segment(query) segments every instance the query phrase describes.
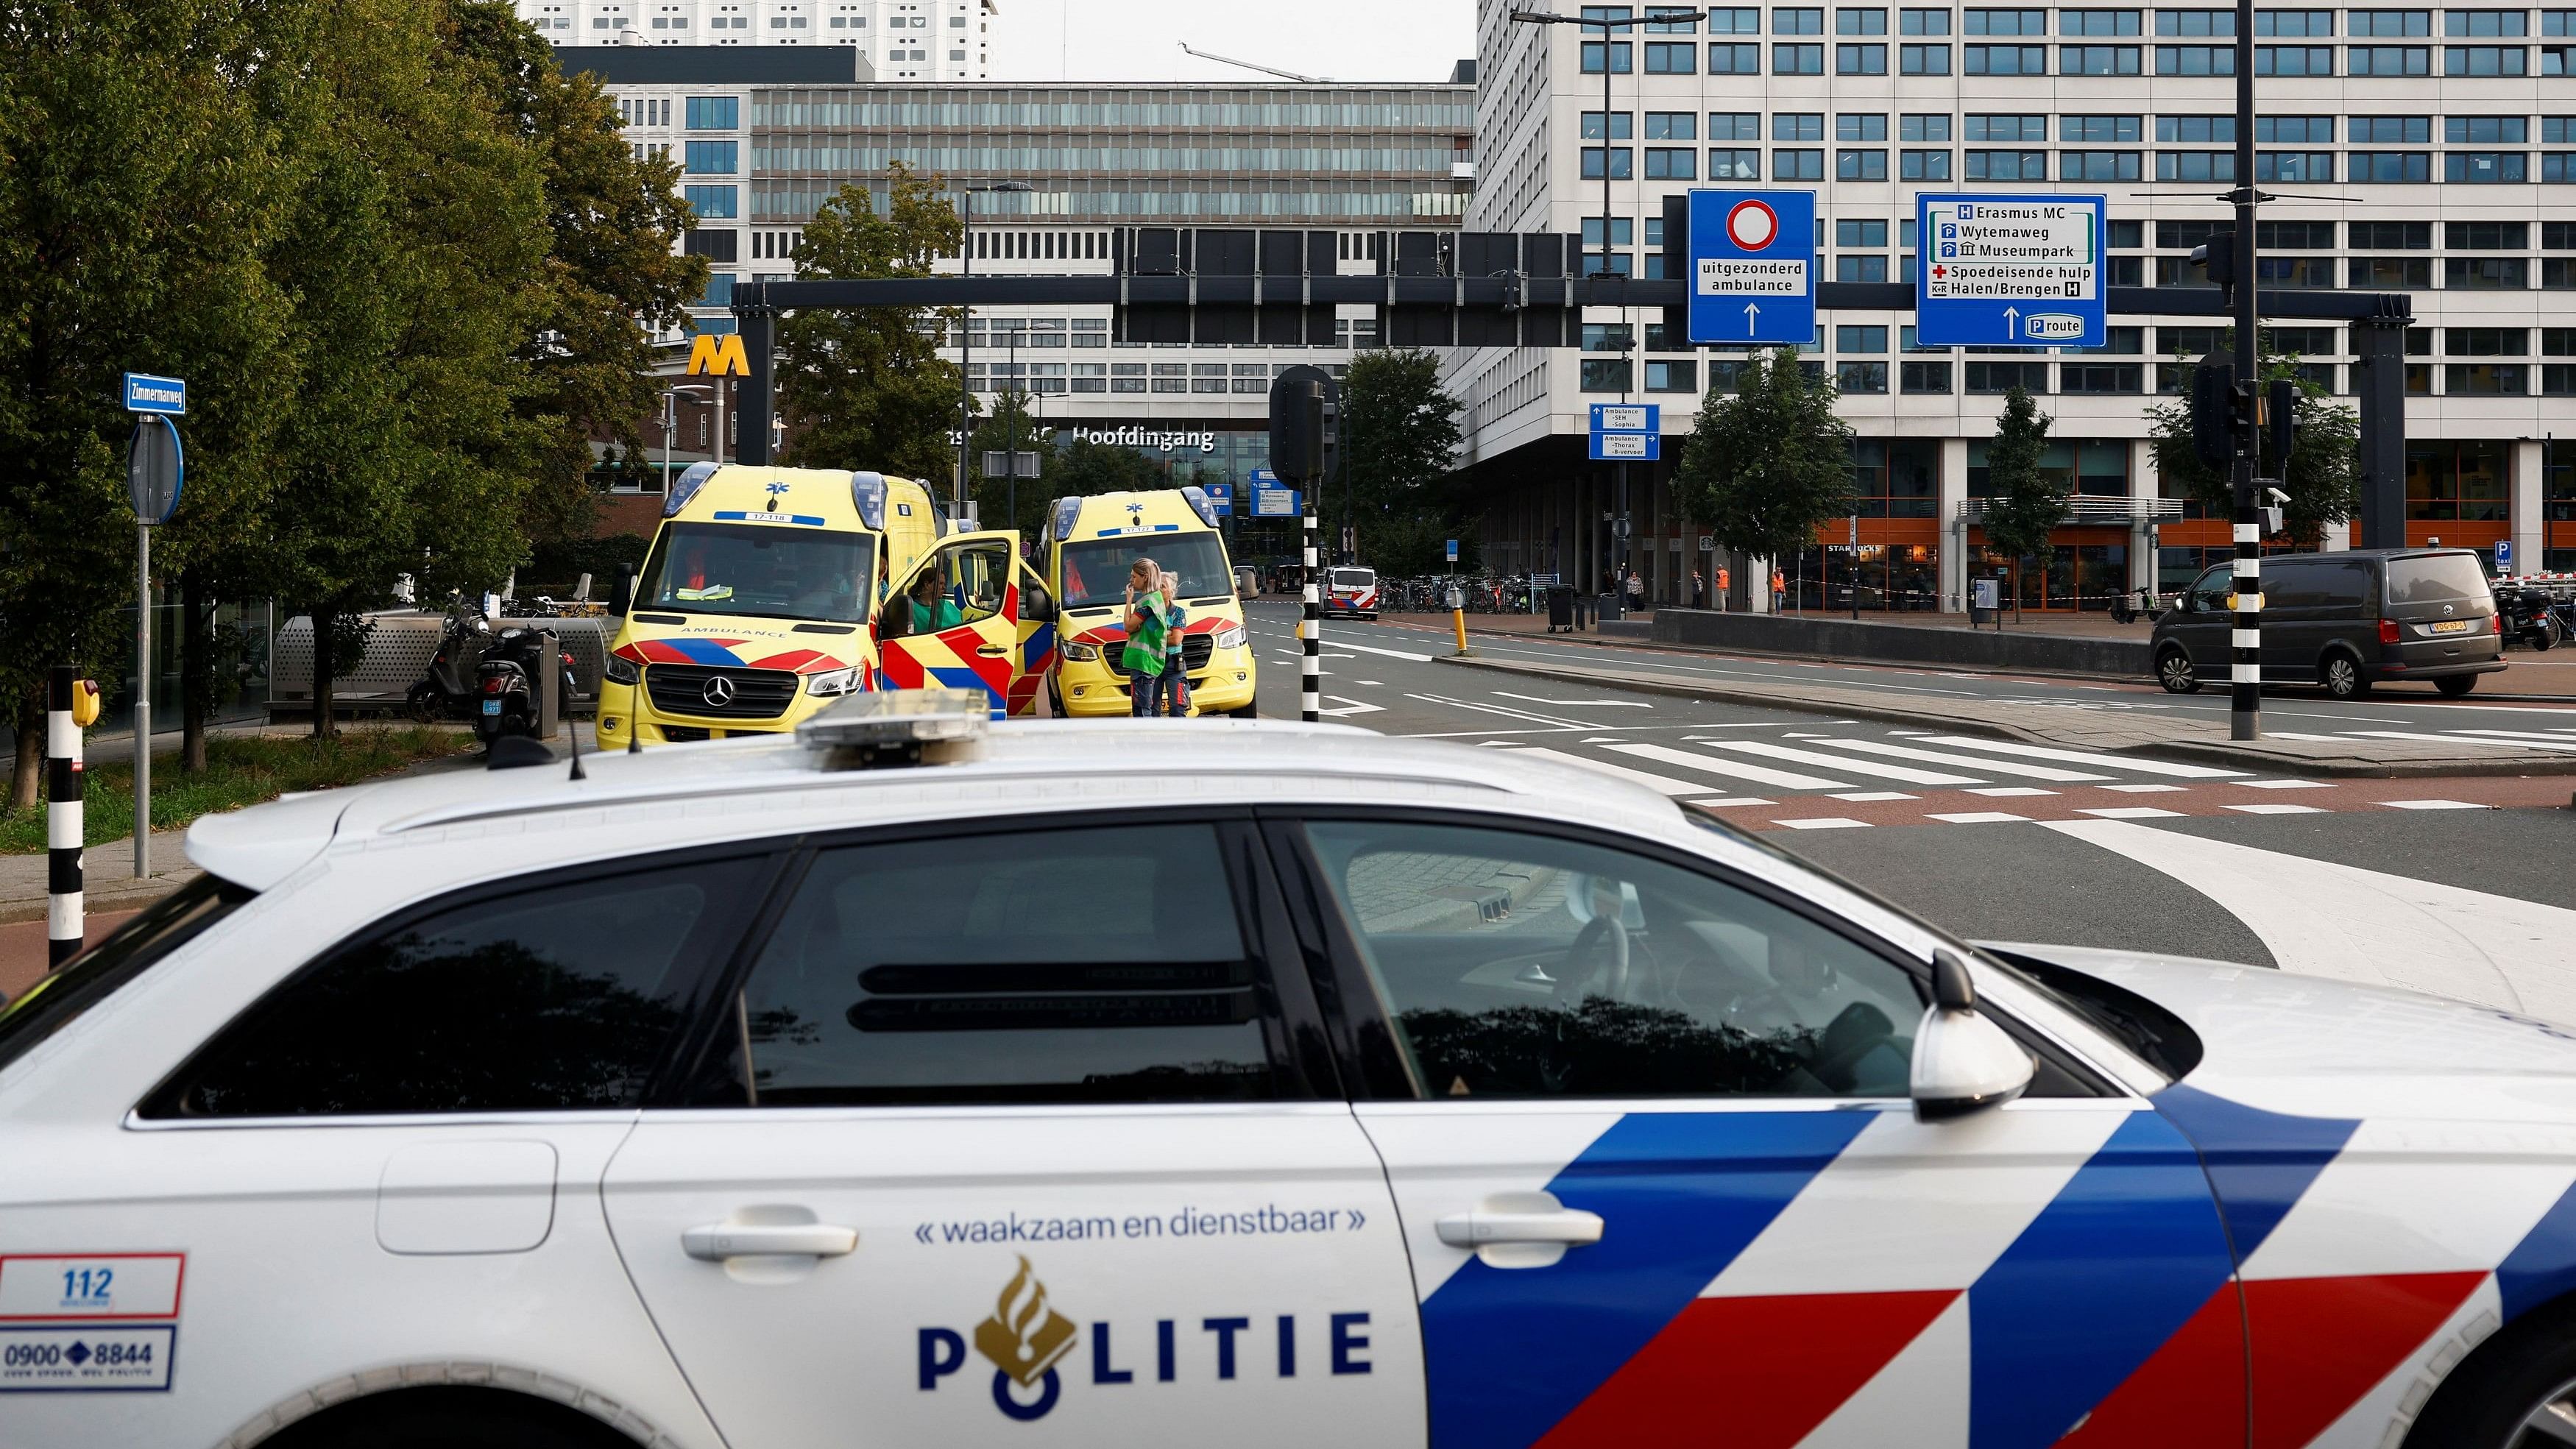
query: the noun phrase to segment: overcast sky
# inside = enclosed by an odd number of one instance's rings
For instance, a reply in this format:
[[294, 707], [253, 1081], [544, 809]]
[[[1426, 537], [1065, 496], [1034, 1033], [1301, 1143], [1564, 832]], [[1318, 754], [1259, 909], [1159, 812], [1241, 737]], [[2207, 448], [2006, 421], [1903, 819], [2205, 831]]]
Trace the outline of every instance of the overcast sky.
[[1315, 77], [1349, 81], [1445, 81], [1456, 60], [1474, 55], [1475, 0], [1079, 0], [1001, 0], [992, 50], [991, 79], [1004, 82], [1119, 81], [1258, 82], [1259, 74], [1184, 55], [1180, 44]]

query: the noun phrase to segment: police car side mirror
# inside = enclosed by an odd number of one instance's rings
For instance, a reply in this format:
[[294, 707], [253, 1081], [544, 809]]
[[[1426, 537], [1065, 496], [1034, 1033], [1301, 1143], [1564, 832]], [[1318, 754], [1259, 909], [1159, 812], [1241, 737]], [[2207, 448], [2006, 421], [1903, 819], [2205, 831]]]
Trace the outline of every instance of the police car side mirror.
[[1945, 949], [1934, 954], [1935, 1000], [1922, 1019], [1914, 1041], [1909, 1093], [1919, 1118], [1929, 1120], [1958, 1116], [2011, 1100], [2026, 1090], [2035, 1072], [2032, 1058], [2010, 1035], [1978, 1011], [1973, 981], [1965, 963]]

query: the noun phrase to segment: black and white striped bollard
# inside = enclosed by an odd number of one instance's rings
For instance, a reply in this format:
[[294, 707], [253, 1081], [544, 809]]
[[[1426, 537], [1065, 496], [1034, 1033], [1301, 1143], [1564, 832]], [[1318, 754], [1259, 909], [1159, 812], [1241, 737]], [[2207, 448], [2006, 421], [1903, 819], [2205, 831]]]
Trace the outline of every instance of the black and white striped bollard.
[[82, 735], [73, 714], [77, 681], [72, 666], [59, 665], [52, 668], [48, 688], [47, 739], [48, 941], [50, 966], [58, 967], [79, 953], [84, 943], [85, 926], [82, 857], [84, 831], [83, 800], [84, 771]]
[[1318, 722], [1320, 718], [1320, 585], [1318, 570], [1317, 520], [1310, 506], [1303, 516], [1304, 605], [1302, 630], [1303, 642], [1301, 693], [1303, 722]]

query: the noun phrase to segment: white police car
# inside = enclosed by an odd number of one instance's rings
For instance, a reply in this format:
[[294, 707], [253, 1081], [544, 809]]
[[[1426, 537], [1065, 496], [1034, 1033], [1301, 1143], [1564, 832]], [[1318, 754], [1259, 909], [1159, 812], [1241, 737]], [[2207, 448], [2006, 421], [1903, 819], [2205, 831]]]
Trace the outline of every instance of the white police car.
[[[198, 825], [189, 851], [209, 873], [0, 1017], [0, 1441], [12, 1449], [285, 1446], [1311, 1445], [2398, 1445], [2563, 1444], [2576, 1425], [2576, 1043], [2556, 1027], [2437, 1001], [2207, 963], [1969, 948], [1749, 840], [1592, 774], [1474, 751], [1289, 725], [984, 724], [890, 696], [846, 704], [795, 739], [727, 742], [621, 757], [303, 797]], [[909, 764], [913, 731], [970, 733]]]

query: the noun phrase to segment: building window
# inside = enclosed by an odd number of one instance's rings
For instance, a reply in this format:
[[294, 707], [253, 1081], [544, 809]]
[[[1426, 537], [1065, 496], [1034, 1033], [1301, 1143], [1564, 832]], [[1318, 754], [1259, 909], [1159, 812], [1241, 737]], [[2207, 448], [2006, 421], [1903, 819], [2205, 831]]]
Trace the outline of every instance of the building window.
[[1773, 180], [1823, 180], [1823, 153], [1821, 149], [1775, 149], [1772, 153]]
[[1887, 281], [1887, 259], [1884, 255], [1847, 254], [1836, 257], [1835, 281], [1840, 282], [1865, 283], [1883, 283]]
[[2060, 366], [2060, 391], [2069, 394], [2139, 394], [2143, 388], [2143, 366], [2136, 363], [2070, 362]]
[[1836, 73], [1842, 75], [1885, 75], [1887, 71], [1887, 47], [1883, 44], [1837, 44], [1836, 49]]
[[2155, 48], [2156, 74], [2160, 76], [2232, 76], [2235, 72], [2233, 47], [2160, 45]]
[[2430, 258], [2374, 257], [2355, 256], [2349, 263], [2348, 277], [2350, 287], [2356, 290], [2432, 290]]
[[1836, 350], [1840, 353], [1883, 355], [1888, 351], [1888, 329], [1882, 325], [1844, 325], [1836, 327]]
[[2135, 181], [2141, 178], [2141, 153], [2134, 151], [2066, 151], [2060, 153], [2060, 179], [2078, 181]]
[[2446, 290], [2522, 290], [2528, 288], [2528, 262], [2522, 258], [2449, 257], [2444, 260], [2444, 286]]
[[1985, 45], [1964, 45], [1964, 72], [1968, 75], [2042, 75], [2046, 73], [2046, 47], [2040, 46]]
[[2447, 152], [2444, 157], [2445, 182], [2461, 184], [2519, 184], [2528, 180], [2528, 155], [2521, 152]]
[[1836, 151], [1836, 179], [1847, 181], [1883, 181], [1887, 179], [1887, 152], [1883, 149], [1842, 149]]
[[1784, 7], [1773, 10], [1772, 33], [1776, 35], [1823, 35], [1823, 12], [1821, 8], [1798, 8]]
[[2430, 74], [2429, 48], [2418, 46], [2353, 46], [2348, 49], [2348, 73], [2356, 77], [2421, 77]]
[[2035, 396], [2049, 393], [2048, 363], [2042, 362], [2000, 362], [1970, 361], [1965, 364], [1964, 390], [1970, 394], [2002, 394], [2017, 386]]
[[2333, 260], [2323, 257], [2257, 257], [2257, 273], [2261, 290], [2329, 290], [2335, 287]]
[[1645, 68], [1647, 74], [1696, 74], [1697, 44], [1692, 42], [1647, 42], [1645, 46]]
[[1900, 33], [1904, 35], [1945, 36], [1952, 34], [1952, 12], [1947, 9], [1922, 9], [1911, 8], [1900, 11]]
[[2060, 46], [2060, 73], [2064, 75], [2099, 76], [2135, 76], [2140, 74], [2140, 48], [2135, 46], [2069, 46]]
[[2058, 32], [2061, 36], [2110, 37], [2134, 37], [2141, 34], [2140, 13], [2134, 10], [2060, 10]]
[[1697, 391], [1697, 366], [1694, 361], [1650, 360], [1645, 364], [1646, 380], [1646, 391], [1650, 393], [1692, 393]]
[[1583, 392], [1605, 392], [1624, 393], [1632, 391], [1632, 365], [1626, 358], [1587, 358], [1581, 359], [1579, 366], [1579, 390]]
[[1605, 148], [1608, 156], [1609, 180], [1626, 180], [1632, 177], [1632, 150], [1626, 147], [1588, 147], [1582, 149], [1580, 157], [1580, 174], [1583, 180], [1602, 180]]
[[1882, 36], [1887, 34], [1887, 13], [1885, 9], [1873, 8], [1841, 8], [1836, 11], [1836, 34], [1848, 36]]
[[1757, 75], [1761, 73], [1758, 44], [1748, 43], [1737, 44], [1713, 43], [1708, 46], [1709, 73], [1713, 75]]
[[2354, 10], [2347, 18], [2347, 34], [2354, 38], [2421, 38], [2430, 36], [2430, 12], [2426, 10], [2400, 11], [2372, 11]]
[[1761, 179], [1760, 152], [1753, 149], [1723, 149], [1713, 148], [1708, 151], [1709, 169], [1708, 180], [1740, 180], [1751, 181]]
[[1945, 76], [1951, 74], [1951, 48], [1945, 44], [1907, 44], [1900, 46], [1900, 73], [1907, 75]]
[[1907, 113], [1900, 120], [1900, 139], [1907, 142], [1947, 142], [1952, 139], [1952, 119], [1948, 114], [1928, 113]]
[[[1580, 65], [1583, 74], [1604, 74], [1604, 58], [1605, 43], [1601, 41], [1586, 41], [1581, 44]], [[1628, 74], [1632, 72], [1632, 49], [1630, 41], [1608, 43], [1608, 72], [1614, 74]]]
[[683, 188], [684, 199], [699, 219], [732, 219], [738, 215], [738, 188], [730, 185], [690, 185]]
[[1710, 112], [1708, 116], [1708, 139], [1715, 141], [1758, 141], [1762, 139], [1761, 118], [1758, 113], [1744, 112]]
[[1974, 181], [2038, 181], [2046, 179], [2046, 151], [1972, 150], [1966, 152], [1965, 180]]
[[703, 308], [727, 308], [731, 307], [735, 275], [727, 273], [710, 273], [704, 293], [694, 305]]
[[2329, 46], [2257, 46], [2254, 73], [2258, 76], [2311, 77], [2328, 77], [2334, 75], [2334, 49]]
[[1946, 361], [1932, 362], [1907, 360], [1900, 363], [1900, 387], [1903, 392], [1909, 394], [1949, 395], [1952, 391], [1952, 364]]
[[1909, 150], [1900, 153], [1900, 179], [1906, 181], [1950, 181], [1952, 172], [1952, 153], [1947, 150]]
[[2409, 521], [2505, 522], [2509, 520], [2508, 459], [2510, 444], [2496, 440], [2411, 440], [2406, 444], [2407, 490], [2406, 514]]
[[1884, 394], [1888, 392], [1888, 364], [1883, 361], [1842, 361], [1837, 366], [1837, 383], [1841, 392], [1848, 394]]
[[1773, 73], [1777, 75], [1823, 74], [1823, 46], [1816, 44], [1774, 44], [1773, 49]]
[[705, 141], [691, 140], [685, 143], [685, 172], [694, 175], [730, 175], [738, 171], [739, 143], [734, 141]]
[[2444, 47], [2446, 76], [2521, 76], [2527, 74], [2527, 50], [2523, 47], [2467, 46]]
[[1696, 179], [1696, 151], [1686, 148], [1662, 148], [1650, 147], [1645, 149], [1646, 179], [1683, 180]]
[[1656, 141], [1696, 140], [1698, 116], [1696, 112], [1647, 112], [1645, 120], [1645, 140]]
[[2045, 142], [2048, 138], [2047, 117], [2043, 115], [1994, 115], [1972, 114], [1965, 119], [1965, 139], [1972, 143]]
[[2526, 12], [2517, 10], [2451, 10], [2445, 12], [2444, 36], [2454, 38], [2522, 38], [2528, 35]]
[[2155, 33], [2161, 37], [2194, 38], [2232, 38], [2235, 34], [2235, 14], [2230, 10], [2158, 10]]
[[2261, 151], [2257, 155], [2256, 178], [2259, 182], [2331, 183], [2334, 179], [2334, 154], [2326, 151], [2306, 152]]
[[739, 130], [739, 98], [731, 96], [712, 97], [687, 97], [685, 107], [685, 128], [689, 130]]
[[2423, 152], [2354, 151], [2347, 154], [2347, 180], [2351, 183], [2425, 183], [2430, 181], [2430, 155]]

